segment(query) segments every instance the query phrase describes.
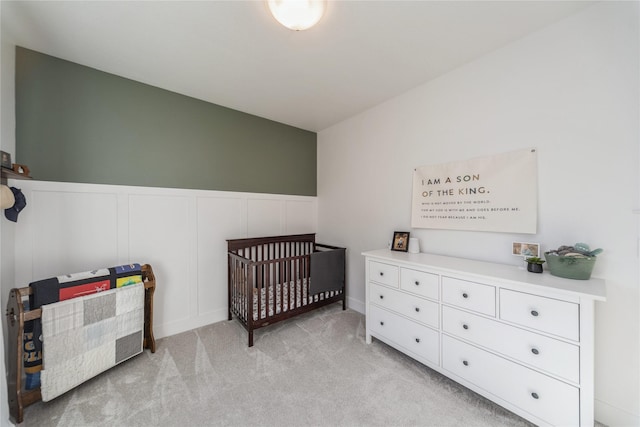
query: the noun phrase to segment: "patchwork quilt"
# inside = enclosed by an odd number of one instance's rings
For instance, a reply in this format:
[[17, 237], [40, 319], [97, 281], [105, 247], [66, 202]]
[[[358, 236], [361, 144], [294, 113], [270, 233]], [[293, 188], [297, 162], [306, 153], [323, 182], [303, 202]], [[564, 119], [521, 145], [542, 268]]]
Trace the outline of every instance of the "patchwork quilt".
[[141, 282], [122, 289], [114, 289], [89, 295], [84, 298], [76, 298], [42, 306], [42, 335], [45, 348], [41, 378], [41, 386], [42, 400], [46, 402], [70, 390], [87, 380], [143, 351], [144, 303], [144, 286]]

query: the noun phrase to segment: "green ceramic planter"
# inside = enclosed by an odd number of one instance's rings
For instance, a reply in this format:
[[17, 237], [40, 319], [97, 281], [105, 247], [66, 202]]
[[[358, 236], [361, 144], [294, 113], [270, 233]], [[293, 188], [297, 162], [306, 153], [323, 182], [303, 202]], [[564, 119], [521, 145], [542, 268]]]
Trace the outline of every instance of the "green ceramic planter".
[[545, 258], [547, 262], [547, 270], [553, 275], [560, 277], [579, 280], [586, 280], [590, 279], [597, 257], [586, 257], [582, 258], [559, 256], [551, 254], [545, 253]]

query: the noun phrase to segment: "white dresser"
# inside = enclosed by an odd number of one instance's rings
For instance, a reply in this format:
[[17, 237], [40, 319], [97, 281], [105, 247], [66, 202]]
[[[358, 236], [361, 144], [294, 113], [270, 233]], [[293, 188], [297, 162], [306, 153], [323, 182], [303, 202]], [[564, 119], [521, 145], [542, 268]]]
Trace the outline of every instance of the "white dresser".
[[594, 426], [594, 301], [605, 301], [605, 283], [602, 279], [574, 280], [558, 278], [547, 273], [536, 274], [514, 266], [427, 254], [412, 254], [382, 249], [362, 253], [366, 258], [366, 339], [368, 344], [375, 337], [528, 420], [539, 425], [572, 426]]

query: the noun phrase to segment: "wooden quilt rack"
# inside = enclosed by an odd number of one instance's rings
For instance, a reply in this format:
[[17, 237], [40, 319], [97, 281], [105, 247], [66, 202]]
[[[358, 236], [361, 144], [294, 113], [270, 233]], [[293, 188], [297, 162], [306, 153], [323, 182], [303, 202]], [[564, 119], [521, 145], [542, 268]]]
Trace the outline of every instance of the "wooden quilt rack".
[[[23, 335], [25, 322], [40, 318], [42, 312], [41, 308], [25, 311], [23, 301], [32, 292], [30, 286], [21, 288], [13, 288], [10, 292], [6, 313], [7, 319], [8, 341], [6, 349], [7, 353], [7, 380], [10, 420], [17, 424], [23, 422], [24, 408], [42, 399], [40, 387], [30, 390], [22, 390], [23, 374]], [[153, 333], [153, 296], [156, 284], [154, 273], [150, 265], [144, 264], [141, 268], [145, 290], [144, 325], [144, 333], [143, 348], [148, 349], [154, 354], [156, 348]]]

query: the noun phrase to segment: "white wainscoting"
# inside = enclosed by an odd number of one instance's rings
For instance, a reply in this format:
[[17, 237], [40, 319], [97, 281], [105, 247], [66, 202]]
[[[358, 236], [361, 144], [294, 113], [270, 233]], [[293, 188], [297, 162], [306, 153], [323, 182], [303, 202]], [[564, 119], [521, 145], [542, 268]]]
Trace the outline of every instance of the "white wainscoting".
[[15, 257], [16, 287], [26, 286], [32, 281], [57, 275], [134, 262], [152, 264], [158, 283], [154, 301], [154, 331], [157, 338], [227, 319], [227, 284], [226, 239], [317, 232], [317, 197], [156, 188], [15, 180], [8, 184], [22, 189], [28, 203], [15, 225]]

